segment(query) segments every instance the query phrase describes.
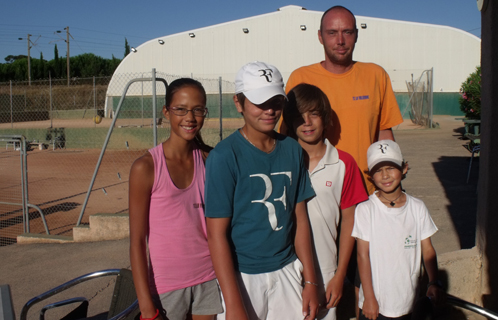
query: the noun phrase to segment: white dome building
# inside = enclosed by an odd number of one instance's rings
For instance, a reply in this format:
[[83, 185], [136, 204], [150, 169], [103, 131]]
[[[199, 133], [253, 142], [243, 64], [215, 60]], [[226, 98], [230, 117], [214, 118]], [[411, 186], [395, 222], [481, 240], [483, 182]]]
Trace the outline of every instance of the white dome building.
[[[323, 12], [310, 11], [298, 6], [290, 5], [281, 8], [274, 12], [157, 38], [143, 43], [126, 56], [116, 70], [109, 85], [107, 93], [108, 98], [121, 96], [124, 86], [123, 75], [138, 75], [143, 74], [150, 77], [150, 72], [154, 67], [158, 73], [169, 75], [207, 79], [221, 79], [232, 82], [238, 69], [247, 62], [257, 60], [268, 62], [278, 67], [286, 81], [292, 71], [301, 66], [318, 62], [324, 59], [323, 46], [319, 43], [317, 34]], [[382, 66], [390, 75], [395, 92], [407, 92], [407, 82], [418, 78], [424, 70], [433, 68], [433, 89], [436, 97], [439, 93], [453, 93], [450, 100], [454, 101], [461, 84], [480, 63], [481, 39], [471, 34], [452, 27], [402, 21], [356, 16], [359, 33], [353, 59], [364, 62], [373, 62]], [[150, 95], [150, 92], [137, 92], [137, 86], [127, 94], [132, 95], [144, 94]], [[206, 88], [208, 92], [218, 92], [218, 87]], [[107, 103], [116, 99], [107, 99]]]

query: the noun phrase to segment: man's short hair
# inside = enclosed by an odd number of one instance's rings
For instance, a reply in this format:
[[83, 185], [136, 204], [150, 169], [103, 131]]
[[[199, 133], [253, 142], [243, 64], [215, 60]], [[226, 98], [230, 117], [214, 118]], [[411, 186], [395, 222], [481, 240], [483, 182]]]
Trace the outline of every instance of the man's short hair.
[[355, 16], [350, 10], [345, 7], [340, 5], [336, 5], [326, 10], [323, 14], [321, 18], [320, 26], [320, 30], [322, 30], [323, 24], [323, 20], [326, 14], [331, 11], [341, 9], [346, 11], [350, 13], [352, 16], [354, 20], [355, 30], [357, 30], [356, 23], [356, 18]]

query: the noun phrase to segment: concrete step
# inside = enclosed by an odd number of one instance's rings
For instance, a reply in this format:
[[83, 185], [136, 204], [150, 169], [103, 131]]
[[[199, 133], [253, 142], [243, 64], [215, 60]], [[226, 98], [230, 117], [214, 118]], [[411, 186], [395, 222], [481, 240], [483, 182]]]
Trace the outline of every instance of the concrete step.
[[17, 237], [17, 243], [20, 244], [43, 243], [70, 243], [74, 242], [73, 237], [67, 236], [54, 235], [40, 234], [28, 233], [24, 233], [18, 236]]
[[89, 224], [73, 227], [73, 236], [67, 236], [40, 234], [26, 233], [22, 234], [17, 237], [17, 243], [23, 244], [36, 243], [61, 243], [84, 242], [115, 240], [123, 239], [129, 237], [129, 217], [127, 213], [113, 214], [107, 214], [101, 213], [99, 214], [91, 215], [89, 218]]
[[97, 214], [89, 216], [89, 225], [81, 225], [73, 228], [73, 236], [74, 242], [102, 241], [105, 240], [116, 240], [126, 238], [129, 236], [129, 218], [127, 213], [122, 213], [120, 214]]

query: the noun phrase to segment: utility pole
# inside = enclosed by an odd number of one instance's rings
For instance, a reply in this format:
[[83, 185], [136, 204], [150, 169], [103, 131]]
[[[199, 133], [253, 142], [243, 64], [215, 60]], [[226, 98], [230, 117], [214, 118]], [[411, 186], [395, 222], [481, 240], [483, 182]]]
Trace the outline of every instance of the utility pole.
[[[28, 81], [29, 87], [31, 84], [31, 71], [30, 58], [30, 54], [31, 42], [30, 37], [32, 36], [31, 34], [27, 34], [27, 42], [28, 62]], [[24, 38], [17, 38], [20, 40], [24, 40]]]
[[[66, 34], [67, 52], [67, 84], [69, 87], [70, 83], [70, 46], [69, 37], [70, 35], [69, 30], [69, 26], [63, 29], [66, 30]], [[71, 36], [72, 38], [72, 35]]]
[[30, 44], [30, 34], [27, 34], [27, 39], [28, 57], [28, 81], [29, 87], [31, 84], [31, 75], [30, 52], [31, 45]]
[[[66, 40], [64, 40], [61, 36], [61, 39], [65, 41], [67, 45], [67, 84], [69, 87], [70, 83], [70, 42], [69, 37], [73, 38], [74, 41], [74, 39], [70, 33], [69, 32], [69, 26], [63, 29], [66, 30]], [[60, 29], [53, 33], [56, 34], [57, 34], [61, 33]], [[49, 43], [56, 42], [54, 41], [53, 41]]]

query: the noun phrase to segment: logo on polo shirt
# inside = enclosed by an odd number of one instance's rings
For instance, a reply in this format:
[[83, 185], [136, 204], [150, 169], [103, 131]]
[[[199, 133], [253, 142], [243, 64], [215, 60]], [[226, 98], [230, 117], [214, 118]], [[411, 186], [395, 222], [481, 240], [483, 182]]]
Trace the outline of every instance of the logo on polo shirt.
[[369, 95], [364, 95], [362, 96], [353, 96], [353, 101], [362, 100], [367, 100], [369, 99]]
[[327, 187], [331, 187], [332, 185], [332, 181], [326, 181], [326, 185]]

